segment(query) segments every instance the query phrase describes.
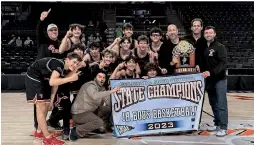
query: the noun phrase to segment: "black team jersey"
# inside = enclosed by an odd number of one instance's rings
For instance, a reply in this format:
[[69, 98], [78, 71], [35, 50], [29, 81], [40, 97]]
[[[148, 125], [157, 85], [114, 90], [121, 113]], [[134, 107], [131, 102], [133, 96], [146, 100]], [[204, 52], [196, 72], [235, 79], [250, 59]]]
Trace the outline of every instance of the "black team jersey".
[[[68, 38], [70, 42], [70, 49], [66, 51], [62, 54], [62, 57], [65, 58], [67, 57], [68, 53], [72, 52], [75, 50], [71, 47], [74, 47], [72, 46], [76, 44], [71, 40], [73, 39], [69, 38]], [[79, 42], [83, 45], [84, 45], [86, 44]]]
[[[114, 69], [120, 64], [123, 62], [127, 61], [125, 60], [127, 57], [124, 59], [120, 56], [118, 56], [116, 60], [112, 65], [113, 70]], [[125, 65], [124, 68], [122, 69], [125, 69]], [[130, 54], [131, 56], [131, 53]]]
[[35, 81], [40, 82], [46, 80], [44, 79], [49, 79], [51, 75], [54, 70], [58, 72], [61, 76], [62, 78], [64, 75], [64, 61], [59, 59], [53, 58], [44, 58], [42, 59], [36, 60], [28, 69], [27, 74], [29, 78]]
[[93, 80], [92, 73], [90, 68], [88, 64], [86, 62], [86, 66], [79, 69], [78, 72], [81, 71], [81, 75], [80, 73], [79, 78], [77, 81], [70, 83], [67, 84], [70, 86], [70, 89], [74, 94], [78, 92], [83, 84], [89, 81]]
[[[155, 53], [155, 52], [152, 47], [152, 43], [151, 42], [149, 46], [151, 51]], [[163, 43], [162, 41], [162, 44], [161, 44], [159, 49], [158, 51], [158, 53], [160, 49]]]
[[144, 70], [145, 70], [145, 66], [148, 62], [149, 64], [150, 58], [150, 57], [148, 53], [148, 51], [145, 57], [141, 58], [139, 58], [137, 52], [137, 48], [135, 48], [134, 51], [134, 55], [136, 58], [137, 62], [139, 65], [141, 72], [140, 76], [143, 77], [141, 76], [146, 76], [146, 74]]
[[[86, 67], [83, 67], [78, 70], [79, 71], [81, 71], [81, 75], [80, 73], [79, 78], [77, 81], [64, 84], [60, 86], [59, 87], [61, 91], [62, 89], [62, 92], [64, 92], [69, 94], [70, 90], [73, 94], [75, 94], [79, 91], [81, 86], [88, 81], [92, 80], [91, 79], [91, 71], [88, 64], [86, 64]], [[75, 51], [71, 48], [76, 44], [69, 38], [68, 38], [70, 42], [70, 46], [71, 45], [69, 50], [65, 51], [62, 55], [63, 58], [66, 58], [68, 54], [69, 53]], [[60, 90], [59, 93], [60, 92], [61, 92]]]
[[[89, 63], [97, 62], [96, 61], [96, 59], [95, 61], [90, 53], [88, 53], [90, 57], [90, 59]], [[100, 52], [99, 56], [100, 54], [100, 60], [102, 60], [102, 54]]]

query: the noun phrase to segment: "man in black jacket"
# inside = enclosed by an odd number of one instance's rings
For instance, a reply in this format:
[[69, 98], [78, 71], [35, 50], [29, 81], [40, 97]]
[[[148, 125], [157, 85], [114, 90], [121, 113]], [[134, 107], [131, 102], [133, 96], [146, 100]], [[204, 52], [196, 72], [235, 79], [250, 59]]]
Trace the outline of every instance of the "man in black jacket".
[[[60, 59], [63, 58], [62, 55], [59, 54], [59, 47], [61, 42], [60, 41], [58, 38], [58, 27], [54, 24], [49, 24], [47, 27], [47, 34], [44, 33], [45, 20], [50, 12], [52, 10], [50, 9], [47, 11], [45, 11], [41, 13], [40, 19], [38, 22], [36, 30], [36, 37], [38, 53], [36, 57], [36, 61], [37, 60], [47, 57], [52, 57]], [[38, 128], [38, 124], [36, 114], [36, 107], [34, 104], [34, 126], [36, 130]], [[61, 125], [56, 126], [59, 128], [60, 126]]]
[[53, 24], [49, 24], [47, 27], [47, 34], [44, 33], [45, 20], [50, 12], [52, 10], [50, 9], [47, 11], [45, 11], [41, 13], [40, 19], [37, 25], [36, 32], [36, 38], [37, 42], [38, 52], [36, 59], [36, 60], [41, 59], [47, 57], [52, 57], [60, 59], [63, 58], [62, 55], [59, 54], [59, 47], [61, 42], [60, 41], [58, 38], [58, 29], [57, 25]]
[[205, 62], [205, 66], [203, 74], [203, 77], [206, 78], [206, 87], [209, 99], [209, 102], [211, 106], [214, 116], [214, 125], [216, 125], [208, 130], [213, 131], [217, 130], [216, 136], [221, 137], [225, 136], [227, 133], [228, 118], [227, 95], [227, 80], [226, 76], [227, 56], [227, 51], [224, 45], [215, 40], [216, 32], [214, 27], [213, 26], [210, 26], [206, 27], [204, 32], [204, 36], [207, 41], [207, 47], [204, 53]]
[[167, 31], [167, 35], [169, 36], [169, 40], [166, 40], [162, 45], [159, 52], [158, 52], [160, 55], [158, 59], [159, 63], [159, 65], [161, 68], [161, 73], [164, 75], [170, 75], [174, 74], [175, 65], [174, 65], [171, 63], [173, 58], [172, 57], [172, 52], [175, 46], [182, 40], [184, 39], [180, 38], [179, 39], [178, 33], [178, 29], [176, 25], [172, 24], [168, 26]]

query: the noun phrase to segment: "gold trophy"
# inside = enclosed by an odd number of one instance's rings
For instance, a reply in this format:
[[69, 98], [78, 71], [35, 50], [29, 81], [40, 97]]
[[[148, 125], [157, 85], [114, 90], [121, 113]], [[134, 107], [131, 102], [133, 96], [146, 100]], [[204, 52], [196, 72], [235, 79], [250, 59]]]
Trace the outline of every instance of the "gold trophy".
[[176, 66], [175, 73], [180, 74], [191, 73], [195, 73], [197, 72], [195, 66], [195, 49], [192, 44], [191, 44], [185, 40], [181, 40], [174, 48], [172, 52], [173, 54], [173, 63], [177, 65]]

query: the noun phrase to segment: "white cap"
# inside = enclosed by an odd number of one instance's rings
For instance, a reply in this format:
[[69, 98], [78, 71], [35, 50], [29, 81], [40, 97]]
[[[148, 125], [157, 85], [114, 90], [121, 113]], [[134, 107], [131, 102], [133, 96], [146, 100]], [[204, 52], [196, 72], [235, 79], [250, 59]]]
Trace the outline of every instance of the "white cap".
[[52, 28], [58, 28], [57, 25], [53, 24], [49, 24], [47, 28], [47, 32], [48, 31]]

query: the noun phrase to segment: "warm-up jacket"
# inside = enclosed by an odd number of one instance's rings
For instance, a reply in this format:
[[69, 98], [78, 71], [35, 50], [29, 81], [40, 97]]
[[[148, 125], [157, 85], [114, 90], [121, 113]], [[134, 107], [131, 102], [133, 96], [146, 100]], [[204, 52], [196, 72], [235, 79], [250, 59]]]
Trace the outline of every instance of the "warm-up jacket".
[[52, 57], [60, 59], [64, 58], [63, 57], [63, 55], [59, 54], [59, 47], [61, 43], [61, 41], [57, 39], [56, 41], [50, 39], [47, 34], [45, 34], [43, 29], [45, 26], [45, 22], [40, 20], [39, 21], [37, 25], [36, 32], [36, 39], [37, 43], [38, 53], [36, 57], [36, 61], [37, 60], [47, 57]]
[[204, 53], [205, 59], [205, 71], [209, 71], [211, 75], [211, 76], [207, 78], [208, 81], [217, 80], [221, 80], [226, 78], [227, 62], [227, 51], [226, 47], [222, 44], [215, 40], [209, 45], [211, 46], [207, 47]]
[[73, 113], [71, 114], [79, 114], [85, 112], [93, 112], [100, 106], [102, 106], [107, 97], [111, 96], [110, 95], [110, 91], [105, 91], [105, 87], [101, 86], [99, 86], [95, 81], [91, 81], [86, 83], [81, 87], [81, 88], [72, 106], [71, 112]]

